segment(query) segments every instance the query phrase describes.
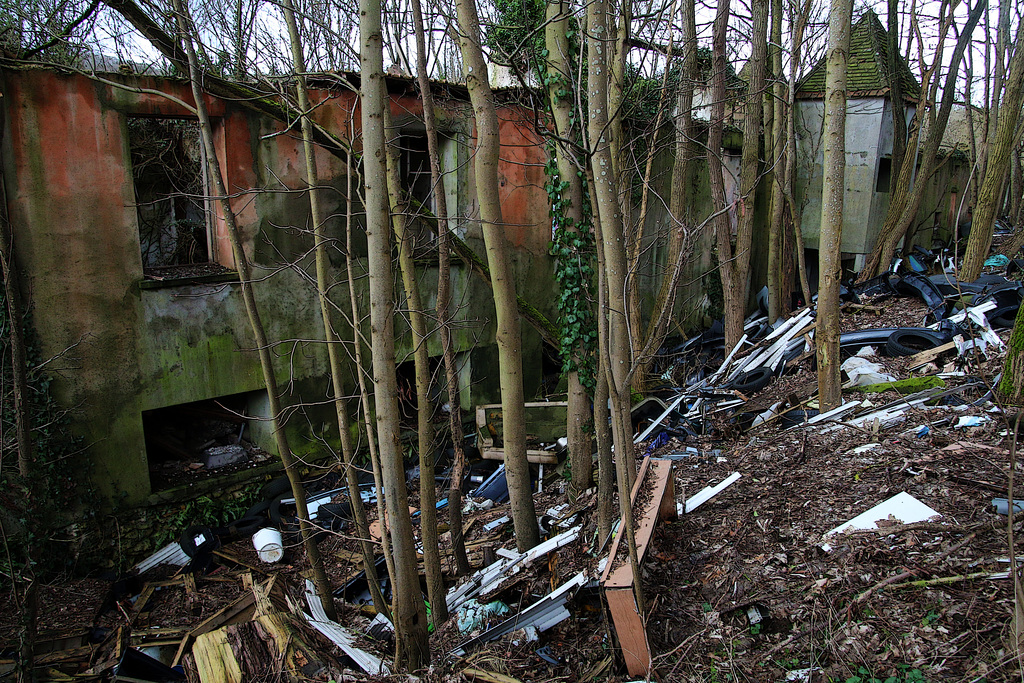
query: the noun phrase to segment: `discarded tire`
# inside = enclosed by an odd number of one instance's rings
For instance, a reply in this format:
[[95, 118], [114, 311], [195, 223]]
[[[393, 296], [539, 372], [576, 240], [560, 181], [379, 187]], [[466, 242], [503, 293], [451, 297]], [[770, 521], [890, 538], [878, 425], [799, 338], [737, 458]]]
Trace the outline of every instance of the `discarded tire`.
[[270, 501], [282, 495], [291, 491], [291, 486], [290, 481], [287, 476], [280, 476], [265, 484], [260, 490], [260, 494], [265, 501]]
[[1014, 325], [1019, 305], [1013, 305], [997, 308], [988, 315], [988, 319], [992, 327], [998, 329], [1005, 329], [1012, 328]]
[[758, 391], [768, 385], [772, 378], [773, 372], [770, 367], [763, 366], [752, 371], [740, 373], [735, 380], [729, 383], [729, 388], [744, 393], [749, 393]]
[[893, 357], [908, 356], [937, 347], [946, 342], [943, 336], [925, 328], [900, 328], [893, 332], [886, 341], [886, 350], [888, 355]]
[[236, 540], [240, 538], [251, 536], [262, 527], [267, 526], [267, 518], [260, 516], [247, 517], [240, 519], [223, 528], [214, 529], [214, 532], [231, 540]]
[[813, 409], [805, 410], [792, 410], [782, 415], [780, 419], [780, 424], [781, 428], [787, 428], [802, 424], [811, 418], [818, 415], [820, 411]]

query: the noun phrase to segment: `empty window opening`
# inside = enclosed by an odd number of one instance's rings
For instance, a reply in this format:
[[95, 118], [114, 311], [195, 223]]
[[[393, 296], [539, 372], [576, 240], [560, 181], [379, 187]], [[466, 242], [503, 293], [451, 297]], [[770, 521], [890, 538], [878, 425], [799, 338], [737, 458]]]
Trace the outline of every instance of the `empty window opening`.
[[[403, 134], [399, 140], [400, 150], [400, 169], [404, 189], [413, 200], [410, 210], [412, 216], [426, 212], [436, 215], [427, 139], [425, 135], [415, 134]], [[407, 229], [410, 237], [414, 240], [413, 245], [414, 254], [418, 257], [426, 256], [435, 249], [435, 234], [423, 220], [411, 220]]]
[[891, 180], [891, 158], [881, 158], [879, 161], [876, 183], [876, 192], [885, 193], [890, 192]]
[[142, 417], [152, 491], [158, 491], [216, 476], [263, 465], [274, 457], [259, 446], [266, 431], [258, 418], [266, 413], [267, 393], [262, 390], [172, 406], [143, 412]]
[[128, 119], [128, 134], [143, 268], [147, 276], [190, 275], [207, 273], [189, 272], [189, 266], [209, 263], [211, 259], [203, 176], [203, 158], [198, 121], [188, 119], [133, 117]]

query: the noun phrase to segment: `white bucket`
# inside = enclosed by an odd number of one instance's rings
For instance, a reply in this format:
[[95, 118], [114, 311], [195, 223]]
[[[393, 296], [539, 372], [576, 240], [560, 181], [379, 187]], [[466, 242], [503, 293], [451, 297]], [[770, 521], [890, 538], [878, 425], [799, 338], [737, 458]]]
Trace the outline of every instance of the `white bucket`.
[[257, 551], [261, 560], [268, 563], [274, 563], [280, 561], [284, 555], [282, 536], [280, 531], [270, 527], [258, 530], [252, 537], [253, 546]]

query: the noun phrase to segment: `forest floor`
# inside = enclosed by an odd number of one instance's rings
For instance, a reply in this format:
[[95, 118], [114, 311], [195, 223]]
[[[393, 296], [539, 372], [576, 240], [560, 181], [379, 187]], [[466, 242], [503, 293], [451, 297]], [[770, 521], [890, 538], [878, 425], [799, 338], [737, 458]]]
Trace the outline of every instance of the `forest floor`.
[[[1003, 355], [990, 349], [988, 358], [947, 359], [925, 369], [925, 374], [943, 373], [948, 387], [965, 387], [950, 404], [915, 408], [896, 424], [827, 430], [826, 425], [788, 426], [777, 420], [744, 431], [721, 417], [706, 436], [665, 442], [650, 453], [653, 458], [694, 448], [698, 453], [674, 462], [674, 489], [678, 502], [738, 471], [740, 479], [696, 509], [658, 524], [644, 561], [642, 585], [649, 607], [645, 630], [653, 656], [651, 681], [789, 681], [861, 683], [872, 681], [1021, 681], [1024, 672], [1009, 647], [1014, 606], [1006, 517], [995, 513], [991, 499], [1007, 496], [1013, 447], [1012, 424], [991, 402], [979, 402], [1001, 367]], [[130, 634], [131, 645], [166, 641], [173, 650], [182, 635], [248, 591], [244, 573], [258, 581], [276, 573], [295, 594], [307, 569], [301, 545], [289, 546], [282, 564], [262, 564], [248, 539], [225, 546], [219, 568], [191, 583], [176, 577], [177, 567], [161, 567], [141, 577], [139, 585], [163, 583], [142, 611], [133, 607], [133, 595], [111, 597], [110, 583], [94, 578], [69, 579], [40, 588], [38, 632], [47, 639], [83, 631]], [[429, 681], [535, 681], [642, 680], [626, 673], [600, 589], [588, 584], [568, 604], [570, 617], [531, 640], [520, 630], [455, 657], [447, 653], [473, 635], [459, 632], [454, 618], [432, 635], [434, 665], [420, 677]], [[576, 541], [526, 568], [511, 586], [496, 594], [514, 614], [582, 570], [595, 580], [608, 547], [596, 536], [596, 495], [590, 491], [567, 509], [583, 529]], [[466, 514], [467, 542], [476, 569], [516, 549], [510, 522], [484, 529], [509, 513], [507, 504]], [[825, 536], [828, 531], [903, 491], [934, 510], [938, 517], [910, 525], [893, 518], [876, 530]], [[917, 299], [900, 297], [845, 311], [843, 330], [920, 325], [928, 309]], [[804, 401], [817, 386], [809, 357], [748, 399], [747, 408], [761, 410], [781, 400]], [[334, 587], [347, 583], [360, 570], [354, 539], [340, 533], [320, 543]], [[536, 500], [538, 515], [567, 502], [564, 481], [554, 474]], [[340, 622], [359, 634], [369, 622], [367, 607], [340, 603]], [[9, 641], [18, 629], [19, 605], [8, 595], [0, 622], [0, 636]], [[911, 376], [906, 358], [873, 357], [898, 379]], [[856, 397], [880, 406], [901, 399], [897, 392], [887, 392]], [[388, 657], [388, 644], [360, 638], [360, 646]], [[349, 663], [344, 680], [370, 680]], [[956, 427], [964, 416], [977, 416], [980, 426]], [[59, 669], [61, 648], [55, 646], [50, 665]], [[649, 444], [637, 446], [638, 470]], [[446, 530], [447, 515], [441, 510], [438, 523]], [[95, 649], [87, 657], [92, 668], [98, 659]], [[441, 546], [447, 555], [448, 534], [443, 532]]]

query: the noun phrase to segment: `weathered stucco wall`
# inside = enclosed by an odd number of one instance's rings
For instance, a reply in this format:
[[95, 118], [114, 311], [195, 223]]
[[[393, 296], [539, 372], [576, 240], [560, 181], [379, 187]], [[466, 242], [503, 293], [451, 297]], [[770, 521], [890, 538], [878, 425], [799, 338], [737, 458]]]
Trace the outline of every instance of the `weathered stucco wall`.
[[[897, 169], [884, 170], [891, 162], [894, 129], [891, 103], [887, 97], [850, 98], [847, 112], [844, 216], [841, 250], [847, 255], [854, 256], [854, 269], [862, 268], [865, 255], [873, 249], [888, 210], [891, 186], [895, 184]], [[803, 231], [806, 248], [817, 249], [820, 228], [823, 150], [821, 139], [824, 113], [822, 100], [797, 100], [798, 129], [797, 195], [803, 198]], [[908, 245], [919, 244], [930, 248], [933, 222], [944, 229], [950, 221], [940, 209], [938, 219], [934, 215], [937, 207], [946, 205], [951, 195], [957, 193], [963, 181], [964, 171], [960, 163], [946, 163], [928, 183]], [[907, 117], [912, 118], [914, 110], [911, 106]]]
[[[127, 128], [129, 116], [184, 117], [188, 113], [166, 98], [124, 90], [76, 76], [43, 71], [3, 71], [3, 161], [9, 209], [23, 283], [43, 356], [62, 356], [52, 364], [58, 398], [72, 410], [75, 428], [89, 446], [85, 457], [98, 491], [129, 504], [144, 502], [151, 494], [141, 415], [145, 410], [262, 389], [263, 381], [237, 281], [173, 284], [144, 282]], [[255, 266], [256, 296], [278, 359], [275, 369], [287, 392], [285, 405], [309, 404], [287, 423], [292, 445], [299, 452], [324, 452], [317, 435], [337, 436], [328, 399], [328, 374], [322, 320], [314, 286], [309, 214], [300, 142], [279, 124], [210, 98], [216, 140], [247, 251]], [[548, 315], [555, 315], [550, 259], [545, 257], [550, 231], [543, 182], [544, 151], [515, 107], [502, 107], [502, 197], [509, 238], [516, 248], [516, 278], [520, 293]], [[465, 362], [462, 375], [476, 383], [463, 388], [464, 405], [497, 399], [493, 366], [493, 308], [488, 287], [454, 262], [453, 298], [458, 308], [457, 351]], [[445, 179], [450, 211], [470, 245], [482, 255], [483, 246], [472, 226], [475, 208], [466, 163], [472, 131], [464, 102], [446, 101], [438, 120], [447, 139], [444, 151], [454, 171]], [[316, 157], [326, 190], [327, 235], [338, 240], [331, 250], [331, 296], [342, 312], [332, 322], [346, 340], [351, 340], [344, 252], [348, 174], [345, 162], [321, 150]], [[357, 139], [359, 114], [355, 96], [347, 90], [320, 92], [319, 122], [344, 139]], [[400, 82], [391, 95], [396, 126], [421, 127], [419, 100]], [[352, 205], [357, 286], [365, 317], [365, 251], [359, 202]], [[418, 280], [425, 305], [433, 306], [436, 296], [436, 259], [418, 264]], [[233, 266], [223, 221], [216, 221], [211, 260]], [[188, 103], [192, 100], [187, 84], [146, 78], [131, 82], [171, 92]], [[538, 357], [541, 342], [531, 328], [524, 327], [525, 358]], [[540, 364], [526, 374], [528, 395], [539, 385]], [[408, 334], [399, 339], [399, 361], [412, 352]], [[441, 353], [437, 341], [430, 341], [431, 354]]]

